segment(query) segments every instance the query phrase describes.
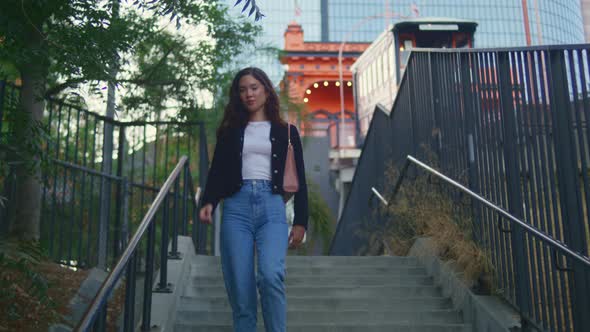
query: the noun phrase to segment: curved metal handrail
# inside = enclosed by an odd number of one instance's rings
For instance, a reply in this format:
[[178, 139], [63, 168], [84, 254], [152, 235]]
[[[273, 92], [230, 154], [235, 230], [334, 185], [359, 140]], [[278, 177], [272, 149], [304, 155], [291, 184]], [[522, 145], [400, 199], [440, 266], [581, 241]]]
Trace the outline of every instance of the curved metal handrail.
[[140, 224], [137, 230], [129, 242], [128, 246], [122, 254], [117, 263], [101, 286], [97, 294], [92, 301], [75, 329], [77, 331], [88, 331], [90, 328], [100, 309], [111, 293], [122, 272], [123, 272], [132, 256], [137, 248], [139, 242], [154, 219], [155, 215], [175, 181], [178, 177], [183, 168], [188, 161], [188, 156], [182, 156], [176, 166], [160, 189], [157, 195]]
[[[464, 192], [500, 214], [507, 219], [521, 227], [534, 236], [557, 249], [562, 253], [579, 261], [590, 268], [590, 258], [574, 251], [565, 244], [555, 239], [534, 227], [526, 223], [515, 217], [505, 210], [479, 195], [456, 181], [441, 173], [408, 154], [406, 162], [395, 185], [391, 196], [393, 200], [398, 192], [404, 179], [409, 167], [412, 163], [421, 168], [429, 173], [434, 175], [451, 185]], [[386, 205], [385, 201], [376, 189], [372, 188], [373, 193]]]

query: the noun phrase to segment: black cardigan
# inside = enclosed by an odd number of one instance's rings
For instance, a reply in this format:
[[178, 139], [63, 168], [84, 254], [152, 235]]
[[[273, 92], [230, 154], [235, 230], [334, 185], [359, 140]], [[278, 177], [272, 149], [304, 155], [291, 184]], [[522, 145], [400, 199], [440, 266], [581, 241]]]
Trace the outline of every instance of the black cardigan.
[[[228, 129], [226, 133], [217, 140], [212, 162], [209, 172], [201, 205], [212, 204], [214, 209], [221, 199], [231, 196], [240, 190], [243, 182], [242, 173], [242, 153], [245, 127], [233, 129]], [[293, 146], [299, 182], [299, 190], [294, 196], [294, 225], [301, 225], [307, 229], [308, 219], [308, 197], [301, 139], [295, 126], [291, 125], [291, 142]], [[283, 183], [286, 155], [288, 143], [286, 126], [272, 124], [270, 132], [271, 150], [271, 159], [272, 193], [284, 195]]]

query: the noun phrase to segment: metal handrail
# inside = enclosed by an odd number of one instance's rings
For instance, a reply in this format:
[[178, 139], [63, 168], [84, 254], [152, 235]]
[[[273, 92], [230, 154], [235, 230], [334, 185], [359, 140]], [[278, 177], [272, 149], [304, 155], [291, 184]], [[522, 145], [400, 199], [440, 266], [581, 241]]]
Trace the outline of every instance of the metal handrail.
[[188, 161], [188, 156], [182, 156], [174, 169], [170, 174], [158, 193], [128, 245], [115, 266], [109, 274], [101, 286], [97, 294], [88, 307], [82, 318], [76, 327], [74, 331], [88, 331], [90, 328], [100, 309], [107, 299], [135, 251], [141, 239], [152, 222], [157, 211], [185, 165]]
[[[469, 195], [500, 214], [507, 219], [521, 227], [534, 236], [557, 249], [562, 253], [579, 261], [590, 268], [590, 258], [583, 255], [572, 250], [565, 244], [557, 240], [528, 224], [515, 217], [505, 210], [486, 199], [454, 180], [437, 171], [431, 167], [415, 158], [409, 154], [399, 177], [395, 185], [391, 196], [393, 200], [398, 192], [405, 177], [409, 167], [412, 163], [421, 168], [429, 173], [434, 175]], [[382, 202], [386, 202], [376, 189], [372, 188], [373, 193], [379, 197]]]

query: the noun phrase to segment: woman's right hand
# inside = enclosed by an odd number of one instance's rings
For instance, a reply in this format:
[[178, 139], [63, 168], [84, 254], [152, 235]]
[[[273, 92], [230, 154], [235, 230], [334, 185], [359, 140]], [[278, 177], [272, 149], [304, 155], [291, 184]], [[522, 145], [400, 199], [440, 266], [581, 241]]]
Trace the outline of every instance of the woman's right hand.
[[212, 222], [212, 212], [213, 208], [212, 204], [206, 204], [206, 205], [202, 207], [199, 213], [199, 217], [202, 223], [209, 224], [213, 223]]

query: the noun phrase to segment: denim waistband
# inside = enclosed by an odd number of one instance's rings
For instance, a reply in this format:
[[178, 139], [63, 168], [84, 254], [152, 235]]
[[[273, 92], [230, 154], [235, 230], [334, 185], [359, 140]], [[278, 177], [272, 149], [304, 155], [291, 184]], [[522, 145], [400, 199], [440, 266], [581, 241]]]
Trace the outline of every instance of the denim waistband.
[[269, 180], [247, 179], [249, 180], [243, 180], [242, 183], [242, 187], [246, 187], [265, 188], [271, 188], [273, 183]]
[[256, 185], [267, 186], [271, 186], [272, 183], [271, 180], [253, 179], [246, 179], [244, 180], [243, 181], [243, 185]]

